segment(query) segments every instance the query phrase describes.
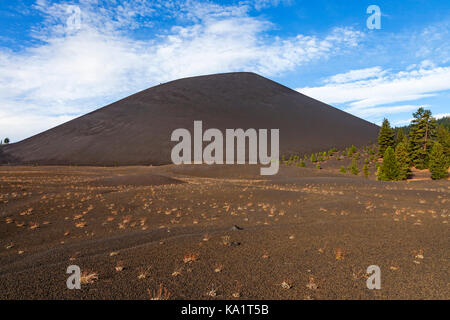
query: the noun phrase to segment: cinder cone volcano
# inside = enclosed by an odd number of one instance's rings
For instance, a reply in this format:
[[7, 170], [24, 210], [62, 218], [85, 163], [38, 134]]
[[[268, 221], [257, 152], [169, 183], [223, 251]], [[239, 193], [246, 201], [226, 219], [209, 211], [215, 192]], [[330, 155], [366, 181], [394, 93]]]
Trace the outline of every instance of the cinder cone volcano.
[[203, 129], [216, 128], [223, 130], [239, 128], [280, 129], [280, 155], [301, 154], [327, 150], [333, 147], [342, 148], [352, 145], [363, 145], [377, 141], [378, 126], [299, 93], [275, 82], [253, 73], [226, 73], [180, 79], [150, 88], [17, 143], [4, 146], [0, 149], [0, 162], [5, 163], [30, 164], [127, 165], [158, 165], [171, 163], [171, 149], [177, 143], [170, 141], [171, 132], [178, 128], [186, 128], [192, 132], [194, 120], [203, 120]]

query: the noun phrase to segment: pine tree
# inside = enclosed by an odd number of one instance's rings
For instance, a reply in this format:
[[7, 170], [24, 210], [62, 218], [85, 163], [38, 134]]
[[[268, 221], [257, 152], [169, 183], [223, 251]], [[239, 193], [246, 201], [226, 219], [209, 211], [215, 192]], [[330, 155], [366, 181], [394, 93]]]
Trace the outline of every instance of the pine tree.
[[393, 147], [395, 143], [394, 138], [394, 131], [391, 127], [388, 120], [384, 119], [381, 127], [380, 130], [378, 138], [378, 151], [380, 156], [383, 157], [383, 156], [385, 152], [388, 147]]
[[305, 167], [305, 163], [302, 159], [301, 161], [297, 163], [297, 166], [301, 167]]
[[376, 173], [375, 173], [377, 177], [378, 180], [383, 180], [382, 177], [382, 175], [381, 166], [377, 166], [376, 169]]
[[403, 142], [400, 142], [397, 146], [395, 150], [395, 156], [398, 166], [399, 171], [398, 176], [398, 180], [403, 180], [407, 179], [408, 176], [410, 171], [410, 167], [411, 161], [408, 154], [406, 146]]
[[437, 141], [442, 145], [444, 154], [447, 160], [447, 163], [450, 164], [450, 130], [445, 128], [443, 125], [440, 125], [437, 131]]
[[316, 162], [317, 161], [316, 158], [315, 154], [312, 154], [310, 160], [312, 163]]
[[346, 173], [346, 169], [345, 166], [341, 166], [340, 171], [342, 173]]
[[435, 142], [430, 153], [430, 160], [429, 167], [431, 174], [431, 179], [440, 179], [447, 178], [448, 174], [448, 161], [444, 155], [444, 151], [442, 146], [439, 142]]
[[350, 148], [347, 148], [347, 149], [346, 153], [347, 157], [351, 157], [352, 153]]
[[414, 116], [410, 128], [408, 148], [409, 155], [415, 167], [422, 169], [426, 168], [428, 164], [429, 154], [434, 140], [436, 136], [436, 120], [432, 116], [431, 111], [420, 108], [412, 115]]
[[330, 156], [334, 156], [332, 155], [338, 150], [334, 147], [328, 151], [328, 155]]
[[383, 157], [383, 163], [382, 163], [378, 178], [380, 180], [390, 181], [393, 180], [397, 180], [399, 175], [399, 170], [397, 162], [395, 157], [394, 150], [390, 145], [386, 150]]
[[362, 169], [363, 171], [364, 177], [368, 178], [369, 172], [369, 168], [367, 164], [365, 164]]
[[407, 143], [407, 137], [404, 132], [400, 127], [397, 132], [396, 141], [396, 145], [398, 145], [400, 143], [404, 143], [406, 147]]
[[358, 175], [359, 171], [357, 164], [357, 160], [354, 158], [352, 161], [352, 166], [351, 164], [350, 170], [354, 175]]

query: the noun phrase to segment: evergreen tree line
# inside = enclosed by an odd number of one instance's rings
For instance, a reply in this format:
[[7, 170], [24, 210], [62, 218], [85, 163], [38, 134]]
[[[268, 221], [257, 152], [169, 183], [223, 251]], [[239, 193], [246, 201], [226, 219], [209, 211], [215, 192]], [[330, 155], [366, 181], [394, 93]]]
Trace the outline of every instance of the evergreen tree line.
[[419, 169], [430, 169], [432, 179], [442, 179], [448, 177], [448, 168], [450, 164], [450, 130], [443, 120], [438, 127], [438, 122], [432, 116], [431, 111], [420, 107], [413, 115], [413, 119], [408, 127], [393, 129], [387, 119], [384, 119], [379, 133], [378, 142], [378, 148], [379, 156], [383, 158], [383, 164], [377, 168], [377, 176], [379, 180], [403, 180], [408, 178], [410, 174], [412, 166]]

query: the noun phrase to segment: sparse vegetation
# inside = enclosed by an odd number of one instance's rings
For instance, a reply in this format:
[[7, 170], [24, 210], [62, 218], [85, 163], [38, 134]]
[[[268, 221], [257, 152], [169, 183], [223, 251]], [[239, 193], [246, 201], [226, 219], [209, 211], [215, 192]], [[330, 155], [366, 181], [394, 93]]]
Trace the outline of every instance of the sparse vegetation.
[[[45, 263], [53, 257], [35, 259], [41, 249], [40, 239], [50, 239], [61, 251], [61, 263], [81, 265], [95, 271], [83, 273], [83, 283], [88, 283], [84, 289], [94, 298], [111, 298], [141, 297], [153, 299], [184, 298], [188, 299], [237, 298], [269, 297], [273, 297], [273, 290], [282, 297], [304, 298], [305, 292], [312, 298], [332, 298], [338, 292], [320, 282], [333, 277], [333, 266], [346, 272], [344, 280], [352, 277], [352, 269], [345, 267], [361, 258], [361, 239], [324, 233], [323, 237], [306, 248], [311, 256], [331, 267], [321, 268], [319, 264], [312, 266], [304, 265], [299, 276], [291, 277], [292, 265], [301, 264], [302, 258], [292, 254], [292, 248], [301, 245], [331, 224], [341, 223], [362, 233], [365, 229], [357, 229], [362, 221], [375, 222], [380, 226], [375, 233], [368, 233], [363, 241], [372, 242], [381, 234], [387, 242], [404, 241], [401, 246], [388, 246], [384, 248], [393, 260], [386, 263], [386, 272], [394, 272], [388, 266], [395, 266], [397, 275], [419, 263], [432, 272], [439, 272], [439, 255], [432, 252], [434, 240], [444, 239], [448, 217], [448, 193], [444, 182], [384, 183], [370, 183], [353, 175], [346, 167], [356, 162], [360, 177], [367, 176], [366, 169], [373, 175], [374, 167], [382, 168], [382, 164], [367, 162], [372, 147], [357, 148], [360, 160], [345, 157], [340, 163], [336, 158], [342, 153], [337, 151], [328, 162], [305, 163], [311, 169], [303, 170], [307, 179], [301, 181], [302, 174], [284, 181], [282, 174], [269, 183], [256, 175], [252, 179], [227, 180], [225, 184], [217, 180], [183, 174], [184, 168], [177, 168], [173, 175], [179, 175], [191, 183], [135, 188], [120, 185], [113, 194], [104, 191], [115, 189], [88, 184], [86, 188], [79, 188], [80, 181], [91, 181], [92, 175], [86, 175], [84, 168], [60, 167], [55, 174], [54, 168], [16, 168], [3, 167], [1, 202], [5, 211], [3, 219], [4, 241], [1, 247], [13, 260], [23, 258]], [[86, 253], [95, 252], [96, 239], [119, 233], [132, 241], [134, 236], [151, 235], [151, 245], [133, 246], [133, 242], [123, 243], [105, 241], [103, 250], [92, 259], [86, 260]], [[123, 175], [146, 169], [126, 167], [119, 170], [108, 168], [95, 168], [97, 176]], [[435, 144], [430, 155], [430, 171], [434, 159], [442, 159], [443, 152], [435, 151], [440, 145]], [[314, 223], [319, 217], [324, 223], [314, 228], [296, 229], [294, 225]], [[12, 273], [4, 279], [8, 285], [26, 274]], [[255, 273], [267, 285], [254, 292]], [[36, 294], [18, 281], [17, 287], [28, 297]], [[431, 252], [424, 257], [423, 253], [411, 254], [411, 250], [419, 249], [421, 244]], [[105, 295], [101, 289], [109, 286], [112, 280], [118, 293], [112, 290]], [[48, 279], [44, 272], [52, 269], [37, 268], [37, 276], [42, 279]], [[418, 279], [422, 284], [437, 283], [443, 279]], [[66, 291], [57, 289], [51, 296], [64, 298]], [[398, 144], [393, 155], [400, 164], [399, 151], [403, 145]], [[75, 245], [81, 241], [88, 245], [86, 251], [77, 249]], [[339, 168], [350, 175], [343, 179], [336, 176]], [[315, 169], [317, 164], [330, 172], [330, 177]], [[280, 263], [287, 268], [280, 268], [281, 275], [272, 272]], [[291, 157], [298, 165], [305, 155], [295, 156]], [[77, 228], [74, 223], [89, 222], [84, 228]], [[157, 168], [152, 171], [167, 173], [168, 168]], [[64, 176], [63, 188], [54, 188], [61, 180]], [[411, 266], [402, 263], [409, 254]], [[241, 281], [246, 289], [241, 290], [236, 280]], [[434, 233], [432, 238], [423, 237], [424, 233]], [[149, 232], [141, 232], [142, 226], [148, 226]], [[218, 292], [214, 284], [224, 286]], [[124, 225], [125, 229], [118, 229], [118, 223]], [[363, 288], [354, 295], [364, 294]], [[232, 227], [244, 226], [244, 231]], [[193, 287], [188, 289], [183, 286], [187, 283]], [[387, 154], [384, 165], [390, 159]], [[191, 185], [197, 186], [194, 193]], [[446, 292], [437, 292], [443, 297]], [[11, 203], [22, 203], [11, 207]], [[94, 169], [86, 168], [91, 174]], [[287, 168], [290, 173], [295, 168]], [[42, 176], [47, 178], [42, 184]]]

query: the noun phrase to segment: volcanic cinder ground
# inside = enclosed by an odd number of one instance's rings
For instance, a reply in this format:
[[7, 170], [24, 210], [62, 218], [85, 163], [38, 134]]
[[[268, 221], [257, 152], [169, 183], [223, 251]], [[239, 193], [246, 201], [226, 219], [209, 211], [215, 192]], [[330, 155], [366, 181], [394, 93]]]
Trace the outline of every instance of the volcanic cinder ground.
[[[172, 299], [449, 299], [449, 232], [448, 223], [449, 183], [424, 178], [406, 182], [382, 182], [348, 174], [341, 174], [331, 158], [321, 171], [308, 164], [306, 169], [283, 165], [276, 176], [260, 176], [258, 165], [209, 166], [205, 165], [148, 167], [144, 166], [110, 168], [92, 167], [0, 167], [0, 299], [146, 299], [157, 297], [159, 288]], [[382, 290], [369, 290], [366, 286], [366, 268], [377, 264], [381, 269]], [[83, 273], [81, 290], [69, 290], [66, 286], [68, 265], [78, 265]]]

